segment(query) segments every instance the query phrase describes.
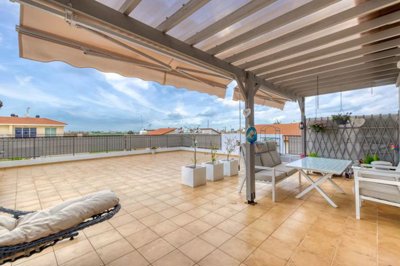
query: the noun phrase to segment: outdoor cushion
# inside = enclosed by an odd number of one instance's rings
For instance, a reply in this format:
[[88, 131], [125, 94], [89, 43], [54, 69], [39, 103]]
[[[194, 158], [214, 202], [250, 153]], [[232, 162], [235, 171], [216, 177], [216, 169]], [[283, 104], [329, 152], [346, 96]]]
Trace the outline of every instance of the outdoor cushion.
[[397, 187], [398, 186], [384, 184], [380, 184], [371, 182], [360, 182], [360, 194], [362, 195], [371, 197], [392, 202], [400, 203], [400, 193]]
[[296, 169], [287, 167], [285, 164], [280, 164], [275, 166], [274, 165], [274, 169], [276, 169], [278, 171], [283, 172], [288, 176], [290, 176], [296, 173], [297, 171]]
[[[255, 179], [259, 181], [270, 182], [272, 181], [273, 170], [263, 170], [261, 171], [256, 173], [255, 175]], [[287, 177], [285, 173], [284, 172], [276, 171], [275, 172], [275, 181], [277, 182]]]
[[278, 165], [282, 163], [279, 153], [275, 150], [273, 151], [271, 151], [269, 152], [275, 165]]
[[255, 157], [255, 165], [258, 166], [263, 166], [261, 159], [261, 154], [256, 154]]
[[266, 144], [268, 147], [268, 151], [276, 151], [277, 149], [277, 147], [276, 142], [271, 141], [267, 141], [269, 142], [266, 142]]
[[[119, 200], [114, 192], [107, 190], [87, 195], [80, 198], [68, 200], [54, 207], [25, 215], [16, 220], [14, 228], [9, 228], [9, 232], [2, 231], [0, 235], [0, 246], [5, 246], [14, 245], [26, 242], [30, 242], [50, 235], [75, 226], [89, 218], [113, 207], [118, 204]], [[6, 222], [9, 226], [10, 221]]]
[[261, 159], [263, 166], [270, 167], [274, 167], [275, 164], [274, 163], [270, 154], [268, 153], [270, 152], [264, 152], [266, 153], [261, 153]]
[[266, 143], [258, 142], [256, 142], [255, 145], [255, 152], [257, 153], [261, 153], [268, 152], [268, 147]]

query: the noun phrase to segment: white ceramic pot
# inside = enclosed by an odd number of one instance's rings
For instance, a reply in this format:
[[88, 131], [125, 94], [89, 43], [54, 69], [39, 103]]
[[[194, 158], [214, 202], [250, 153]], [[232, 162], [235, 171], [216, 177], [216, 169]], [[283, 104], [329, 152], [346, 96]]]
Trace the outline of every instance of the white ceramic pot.
[[216, 163], [208, 162], [203, 164], [206, 168], [206, 174], [207, 180], [211, 181], [215, 181], [222, 180], [224, 176], [223, 171], [224, 173], [224, 168], [222, 163], [214, 162]]
[[205, 166], [197, 165], [195, 169], [194, 165], [190, 165], [186, 166], [182, 166], [181, 171], [181, 183], [188, 186], [192, 187], [196, 187], [201, 186], [206, 184], [206, 170]]
[[239, 161], [236, 159], [228, 159], [230, 160], [223, 159], [225, 160], [220, 160], [220, 163], [223, 163], [224, 169], [224, 176], [234, 176], [238, 174], [238, 167]]

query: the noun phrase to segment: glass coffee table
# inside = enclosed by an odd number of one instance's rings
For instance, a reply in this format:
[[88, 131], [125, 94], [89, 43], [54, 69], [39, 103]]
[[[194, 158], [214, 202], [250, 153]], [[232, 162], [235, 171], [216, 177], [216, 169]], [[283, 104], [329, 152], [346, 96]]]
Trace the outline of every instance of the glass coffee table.
[[[349, 160], [344, 160], [324, 158], [306, 157], [287, 164], [285, 165], [288, 167], [297, 169], [305, 178], [311, 182], [311, 185], [304, 190], [295, 197], [297, 198], [301, 198], [312, 190], [315, 189], [324, 197], [331, 206], [336, 208], [337, 206], [329, 196], [323, 190], [320, 186], [323, 182], [329, 181], [336, 189], [342, 193], [344, 192], [332, 179], [332, 175], [342, 175], [345, 170], [353, 163]], [[307, 174], [307, 171], [313, 171], [322, 173], [322, 176], [315, 181]]]

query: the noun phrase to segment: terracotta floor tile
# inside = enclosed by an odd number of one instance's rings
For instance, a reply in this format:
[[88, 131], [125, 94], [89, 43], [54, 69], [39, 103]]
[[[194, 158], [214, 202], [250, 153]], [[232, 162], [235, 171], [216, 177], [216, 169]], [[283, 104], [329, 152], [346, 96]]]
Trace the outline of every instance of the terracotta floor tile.
[[233, 236], [229, 234], [220, 229], [216, 228], [213, 228], [205, 232], [199, 236], [202, 239], [206, 241], [216, 247], [220, 246], [221, 245], [226, 241], [232, 237]]
[[154, 266], [191, 266], [195, 264], [195, 263], [181, 252], [179, 250], [175, 250], [161, 258], [152, 264]]
[[150, 229], [148, 228], [146, 228], [141, 230], [126, 237], [126, 239], [131, 245], [137, 249], [146, 244], [151, 242], [159, 237], [157, 234]]
[[142, 223], [147, 226], [152, 226], [160, 223], [166, 220], [166, 218], [157, 213], [153, 213], [155, 214], [152, 214], [143, 218], [139, 219], [141, 223]]
[[196, 238], [192, 240], [183, 245], [179, 248], [180, 251], [191, 259], [195, 262], [198, 262], [203, 258], [212, 252], [215, 248], [215, 247], [203, 240], [199, 238]]
[[251, 245], [246, 242], [241, 240], [234, 237], [229, 240], [225, 242], [221, 247], [220, 245], [220, 249], [229, 255], [241, 262], [242, 262], [254, 251], [256, 247]]
[[20, 264], [17, 265], [21, 266], [56, 266], [57, 264], [56, 257], [55, 259], [54, 253], [47, 253], [47, 254], [37, 257], [33, 259], [28, 260]]
[[182, 213], [182, 211], [174, 207], [170, 207], [168, 208], [163, 210], [159, 212], [159, 214], [167, 218], [171, 218], [177, 215]]
[[211, 228], [211, 225], [208, 224], [200, 220], [197, 220], [188, 224], [183, 227], [185, 229], [189, 232], [195, 235], [199, 235], [205, 232]]
[[61, 265], [64, 266], [100, 266], [104, 265], [102, 261], [96, 252], [93, 251], [93, 252], [88, 253], [79, 257], [73, 259], [69, 261], [64, 264]]
[[96, 250], [102, 260], [105, 264], [107, 264], [129, 253], [133, 251], [135, 249], [124, 239], [122, 239]]
[[198, 264], [201, 266], [237, 266], [241, 263], [239, 261], [235, 259], [223, 252], [217, 249], [201, 260]]
[[130, 265], [141, 266], [145, 266], [149, 265], [149, 262], [140, 254], [136, 251], [131, 252], [115, 260], [108, 264], [106, 265], [109, 266], [126, 266]]
[[372, 266], [377, 264], [377, 262], [376, 258], [370, 257], [360, 253], [347, 249], [343, 248], [339, 248], [336, 253], [336, 255], [333, 262], [333, 265], [347, 266], [354, 265]]
[[288, 260], [293, 253], [295, 249], [291, 249], [286, 243], [279, 240], [271, 236], [262, 243], [259, 247], [259, 249], [267, 253], [273, 254], [278, 257], [285, 260]]
[[164, 236], [164, 240], [165, 239], [174, 246], [177, 247], [179, 247], [195, 238], [196, 236], [193, 234], [182, 228], [180, 228]]
[[172, 221], [178, 225], [179, 226], [183, 226], [187, 224], [196, 220], [196, 218], [186, 213], [184, 213], [177, 215], [170, 219]]
[[116, 241], [123, 238], [122, 237], [122, 236], [118, 231], [113, 229], [100, 234], [94, 236], [89, 238], [90, 243], [92, 244], [95, 249], [97, 249], [111, 243]]
[[232, 235], [234, 235], [241, 231], [241, 230], [246, 226], [238, 222], [231, 220], [228, 219], [223, 222], [219, 224], [218, 224], [217, 228], [218, 228]]
[[244, 241], [254, 246], [258, 246], [259, 245], [265, 240], [268, 238], [269, 234], [266, 234], [260, 231], [254, 229], [250, 227], [246, 227], [237, 234], [236, 233], [235, 237]]
[[227, 219], [225, 217], [212, 212], [200, 218], [200, 220], [209, 224], [213, 226], [214, 226], [222, 222]]
[[124, 225], [120, 226], [116, 228], [119, 233], [123, 236], [125, 237], [137, 232], [147, 227], [140, 222], [135, 220]]
[[286, 264], [286, 260], [284, 260], [273, 255], [260, 250], [261, 249], [257, 249], [246, 259], [245, 264], [249, 266], [283, 266]]
[[163, 239], [159, 238], [139, 248], [138, 250], [146, 259], [147, 260], [152, 263], [169, 253], [175, 249], [173, 246]]
[[66, 263], [68, 261], [86, 254], [90, 252], [94, 251], [92, 246], [87, 239], [83, 241], [77, 242], [76, 244], [70, 245], [55, 251], [56, 259], [57, 257], [57, 262], [60, 264]]

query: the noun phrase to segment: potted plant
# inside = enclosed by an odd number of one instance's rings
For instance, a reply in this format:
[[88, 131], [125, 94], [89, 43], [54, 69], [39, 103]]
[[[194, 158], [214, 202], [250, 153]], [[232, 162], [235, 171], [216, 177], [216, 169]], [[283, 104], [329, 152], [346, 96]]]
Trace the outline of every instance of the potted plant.
[[225, 147], [227, 154], [227, 155], [226, 159], [219, 160], [222, 164], [223, 162], [224, 174], [226, 176], [233, 176], [238, 174], [238, 169], [239, 163], [238, 159], [230, 158], [231, 153], [235, 151], [237, 144], [236, 140], [233, 138], [226, 138], [225, 142]]
[[312, 153], [309, 153], [308, 157], [317, 158], [318, 156], [319, 155], [315, 152], [310, 152]]
[[364, 160], [360, 160], [361, 163], [366, 164], [370, 164], [374, 161], [378, 161], [380, 160], [377, 154], [372, 155], [368, 154], [362, 159]]
[[315, 124], [311, 124], [310, 127], [313, 131], [317, 133], [319, 132], [323, 132], [325, 129], [325, 125], [322, 123], [313, 123]]
[[151, 153], [153, 154], [157, 153], [156, 152], [157, 147], [153, 146], [152, 148], [151, 146]]
[[193, 156], [194, 154], [194, 156], [192, 160], [194, 164], [183, 166], [182, 165], [181, 172], [181, 183], [188, 186], [193, 187], [201, 186], [206, 184], [206, 167], [197, 164], [197, 145], [198, 145], [196, 132], [197, 133], [199, 132], [194, 130], [194, 134], [191, 135], [192, 142], [192, 146], [194, 150]]
[[337, 125], [346, 125], [350, 120], [351, 113], [349, 111], [348, 113], [342, 114], [340, 113], [336, 115], [332, 115], [332, 121], [336, 122]]
[[211, 149], [210, 156], [211, 154], [211, 161], [207, 162], [203, 164], [206, 168], [206, 174], [207, 180], [213, 181], [217, 181], [223, 179], [224, 173], [224, 164], [217, 161], [216, 155], [217, 151], [218, 150], [216, 146], [213, 146], [209, 149]]

